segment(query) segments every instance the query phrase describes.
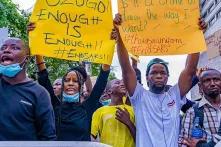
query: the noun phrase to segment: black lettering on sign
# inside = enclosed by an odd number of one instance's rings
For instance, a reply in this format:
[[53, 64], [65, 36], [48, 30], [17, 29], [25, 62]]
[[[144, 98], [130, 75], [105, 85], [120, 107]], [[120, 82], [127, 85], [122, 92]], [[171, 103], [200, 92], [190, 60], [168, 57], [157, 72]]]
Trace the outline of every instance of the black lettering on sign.
[[159, 0], [159, 4], [164, 5], [182, 5], [183, 1], [184, 0]]
[[150, 11], [152, 10], [148, 8], [146, 14], [148, 19], [151, 20], [157, 20], [157, 13], [156, 13], [152, 11]]
[[61, 3], [61, 5], [70, 5], [71, 4], [72, 5], [74, 3], [69, 1], [71, 0], [63, 0]]
[[[65, 46], [77, 47], [78, 48], [92, 49], [92, 47], [96, 46], [90, 42], [84, 42], [80, 40], [76, 39], [75, 41], [75, 39], [65, 38], [56, 38], [56, 35], [52, 33], [44, 33], [44, 36], [45, 44], [51, 44]], [[102, 40], [99, 45], [100, 48], [102, 45]]]
[[100, 13], [102, 13], [106, 12], [108, 8], [103, 1], [104, 0], [46, 0], [46, 4], [51, 7], [54, 7], [60, 5], [60, 6], [65, 5], [70, 5], [80, 7], [86, 7], [94, 10]]
[[139, 21], [139, 24], [135, 25], [129, 25], [125, 27], [122, 26], [123, 31], [127, 33], [128, 33], [131, 32], [129, 33], [134, 32], [140, 32], [144, 31], [147, 25], [147, 21], [141, 22], [143, 21]]
[[188, 0], [188, 4], [191, 4], [189, 5], [194, 4], [197, 2], [194, 0]]
[[94, 16], [91, 18], [92, 24], [100, 24], [98, 23], [102, 21], [103, 20], [99, 19], [98, 15], [97, 17]]
[[126, 15], [126, 9], [128, 6], [127, 0], [120, 0], [122, 1], [123, 9], [123, 15], [122, 13], [123, 17], [123, 20], [126, 21], [126, 17], [127, 13]]
[[45, 10], [47, 9], [42, 9], [38, 15], [36, 16], [38, 16], [38, 20], [50, 20], [50, 19], [55, 21], [59, 23], [66, 24], [71, 22], [75, 23], [75, 22], [85, 25], [96, 25], [100, 24], [103, 20], [98, 16], [93, 16], [89, 17], [85, 14], [84, 13], [82, 14], [77, 14], [61, 12], [58, 9], [56, 12], [52, 12]]
[[73, 52], [77, 51], [75, 50], [77, 49], [70, 49], [68, 53], [67, 54], [68, 59], [69, 58], [73, 58], [74, 56], [73, 57]]
[[77, 49], [75, 48], [68, 49], [64, 47], [59, 47], [58, 49], [54, 50], [54, 53], [57, 58], [61, 58], [61, 57], [63, 58], [76, 59], [80, 61], [88, 61], [93, 62], [99, 60], [104, 60], [102, 61], [106, 60], [106, 62], [109, 58], [109, 56], [101, 53], [93, 53], [81, 52], [77, 52]]
[[89, 8], [91, 8], [95, 10], [97, 9], [98, 12], [103, 13], [106, 11], [106, 7], [104, 3], [102, 1], [96, 2], [98, 1], [94, 2], [93, 2], [89, 0], [87, 0], [86, 6]]
[[54, 51], [54, 55], [55, 53], [57, 58], [58, 57], [59, 59], [59, 57], [63, 58], [66, 52], [67, 53], [69, 51], [64, 48], [62, 50], [59, 46], [59, 49], [55, 50]]
[[[84, 2], [85, 4], [84, 0], [80, 0], [76, 0], [76, 4], [79, 8], [80, 7], [84, 6]], [[81, 3], [78, 2], [80, 1]]]
[[38, 16], [38, 20], [48, 20], [42, 16], [48, 16], [45, 14], [48, 14], [43, 12], [47, 10], [45, 9], [40, 9], [40, 10], [39, 14], [35, 15]]
[[50, 6], [55, 6], [59, 5], [60, 1], [61, 0], [46, 0], [47, 5]]
[[45, 44], [52, 44], [57, 45], [57, 42], [52, 42], [54, 41], [53, 38], [50, 37], [56, 34], [50, 33], [42, 33], [45, 35], [44, 40], [45, 40]]
[[101, 0], [98, 4], [98, 12], [103, 13], [107, 10], [106, 9], [105, 5]]
[[61, 13], [60, 18], [60, 22], [64, 24], [68, 23], [68, 18], [66, 14], [65, 13]]
[[86, 25], [90, 24], [88, 22], [88, 18], [84, 15], [86, 14], [82, 14], [80, 15], [79, 16], [79, 22], [83, 24], [88, 24]]
[[70, 27], [70, 26], [69, 22], [67, 25], [67, 29], [66, 34], [73, 37], [78, 38], [82, 37], [81, 36], [80, 30], [81, 26], [78, 26], [78, 25]]
[[152, 6], [153, 4], [153, 0], [145, 0], [145, 6]]
[[59, 15], [59, 10], [57, 10], [57, 15], [54, 14], [50, 12], [48, 12], [48, 19], [49, 19], [53, 18], [56, 22], [60, 22]]
[[86, 6], [89, 8], [91, 8], [95, 10], [96, 6], [97, 8], [97, 3], [96, 2], [92, 2], [87, 0]]

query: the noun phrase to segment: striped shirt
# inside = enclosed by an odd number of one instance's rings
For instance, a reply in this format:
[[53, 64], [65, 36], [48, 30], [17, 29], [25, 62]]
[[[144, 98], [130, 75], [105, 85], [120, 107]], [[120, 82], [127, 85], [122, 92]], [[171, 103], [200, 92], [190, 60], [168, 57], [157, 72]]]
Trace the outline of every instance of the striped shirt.
[[[208, 140], [206, 141], [213, 140], [216, 144], [221, 138], [221, 137], [217, 135], [220, 124], [221, 114], [221, 106], [218, 108], [213, 107], [210, 103], [209, 101], [204, 98], [202, 98], [202, 99], [199, 103], [199, 108], [202, 107], [203, 107], [204, 117], [203, 123], [204, 137]], [[182, 125], [181, 136], [183, 138], [191, 138], [191, 132], [193, 125], [193, 120], [195, 116], [194, 109], [192, 108], [190, 108], [187, 112], [183, 119]], [[181, 145], [182, 147], [186, 147], [185, 145]]]

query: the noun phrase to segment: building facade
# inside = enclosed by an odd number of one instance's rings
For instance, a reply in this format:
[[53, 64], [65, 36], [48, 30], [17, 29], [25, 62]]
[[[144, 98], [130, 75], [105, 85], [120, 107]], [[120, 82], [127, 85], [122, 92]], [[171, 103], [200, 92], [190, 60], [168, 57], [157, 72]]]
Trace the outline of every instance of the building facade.
[[[208, 27], [205, 33], [205, 38], [206, 38], [212, 35], [217, 31], [221, 29], [221, 0], [201, 0], [200, 3], [201, 11], [201, 15], [207, 23], [208, 25]], [[209, 59], [206, 51], [201, 53], [199, 62], [198, 67], [209, 67], [214, 68], [221, 71], [221, 56], [216, 57], [212, 59]], [[197, 87], [196, 85], [191, 91], [191, 96], [192, 100], [196, 100], [196, 99], [200, 98], [198, 85]]]

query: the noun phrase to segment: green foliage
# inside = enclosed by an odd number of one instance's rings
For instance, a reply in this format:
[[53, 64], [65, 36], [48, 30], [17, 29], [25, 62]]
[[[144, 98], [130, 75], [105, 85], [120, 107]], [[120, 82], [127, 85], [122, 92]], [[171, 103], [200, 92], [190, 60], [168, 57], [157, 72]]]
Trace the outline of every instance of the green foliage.
[[[94, 63], [92, 63], [92, 76], [97, 76], [99, 74], [100, 70], [100, 64]], [[116, 79], [116, 76], [114, 72], [112, 72], [112, 69], [109, 75], [108, 80], [111, 80]]]
[[29, 14], [24, 11], [19, 10], [17, 5], [16, 5], [10, 0], [0, 0], [0, 28], [5, 27], [7, 27], [9, 30], [9, 35], [12, 37], [16, 37], [21, 38], [25, 40], [27, 40], [26, 27], [28, 22]]
[[91, 76], [97, 76], [99, 74], [100, 70], [100, 64], [94, 63], [92, 65], [92, 71]]
[[[77, 62], [71, 61], [60, 59], [51, 58], [45, 57], [46, 66], [49, 73], [49, 77], [51, 81], [53, 81], [57, 79], [58, 78], [62, 78], [63, 76], [68, 70], [69, 69], [74, 66], [78, 66], [80, 64]], [[36, 66], [34, 57], [33, 56], [30, 60], [28, 67], [28, 74], [34, 79], [36, 79], [37, 68]]]
[[114, 79], [117, 79], [116, 76], [114, 72], [110, 72], [108, 79], [110, 81]]

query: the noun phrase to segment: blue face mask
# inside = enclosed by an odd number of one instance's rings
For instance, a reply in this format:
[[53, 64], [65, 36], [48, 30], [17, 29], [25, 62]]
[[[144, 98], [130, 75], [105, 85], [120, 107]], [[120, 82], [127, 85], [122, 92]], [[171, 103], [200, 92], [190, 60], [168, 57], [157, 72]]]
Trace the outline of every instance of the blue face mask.
[[22, 68], [19, 63], [14, 63], [16, 64], [6, 65], [7, 66], [3, 65], [0, 64], [0, 74], [2, 74], [4, 76], [8, 76], [6, 77], [12, 78], [16, 76], [22, 69]]
[[71, 103], [72, 102], [76, 102], [74, 103], [81, 102], [79, 100], [80, 96], [80, 95], [81, 94], [77, 93], [73, 95], [69, 95], [64, 92], [63, 93], [63, 101], [66, 102]]
[[103, 106], [107, 106], [111, 103], [111, 99], [106, 99], [108, 100], [102, 100], [101, 103]]

